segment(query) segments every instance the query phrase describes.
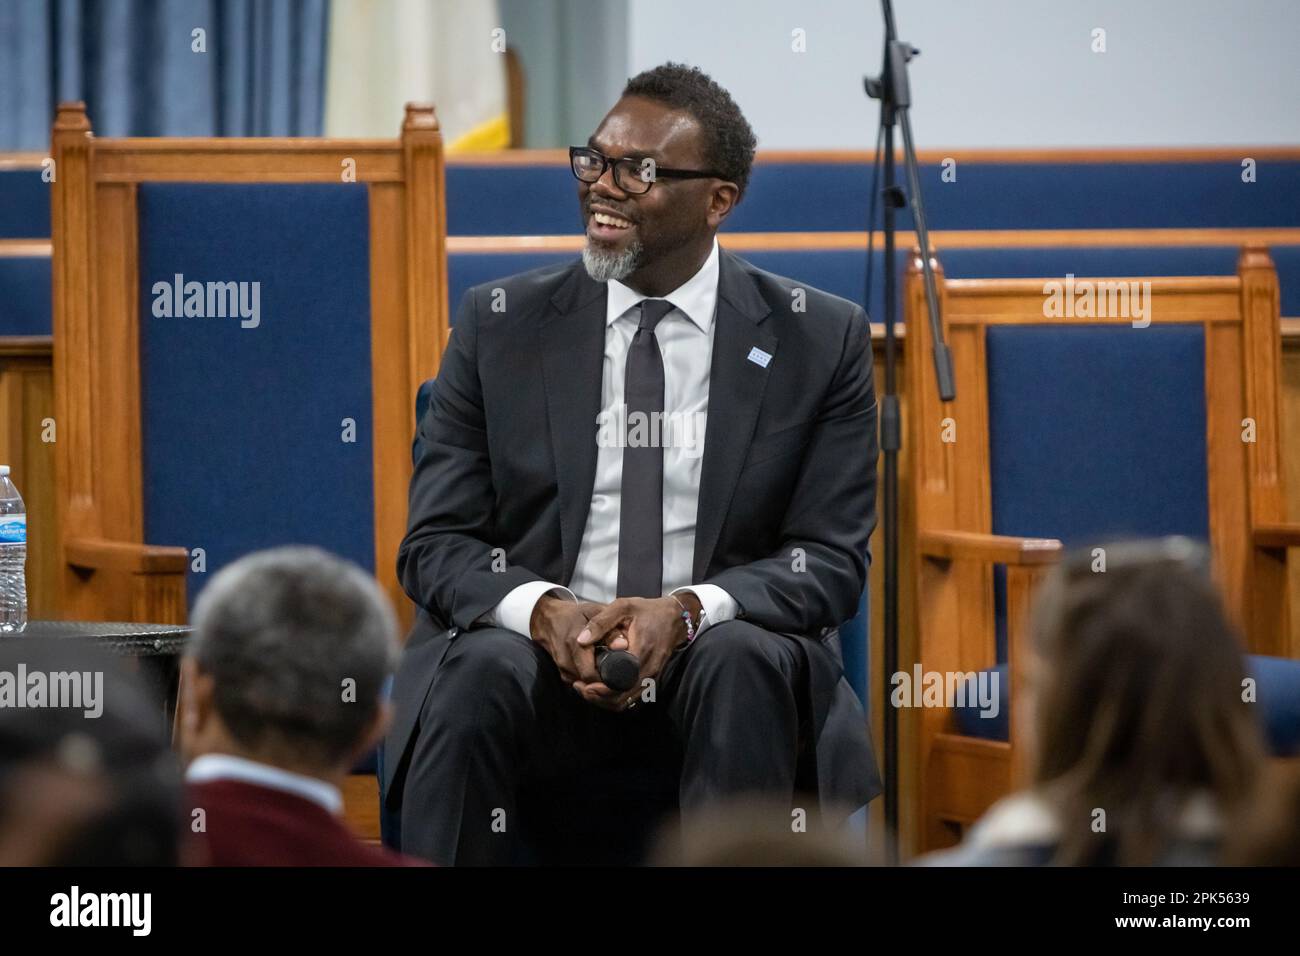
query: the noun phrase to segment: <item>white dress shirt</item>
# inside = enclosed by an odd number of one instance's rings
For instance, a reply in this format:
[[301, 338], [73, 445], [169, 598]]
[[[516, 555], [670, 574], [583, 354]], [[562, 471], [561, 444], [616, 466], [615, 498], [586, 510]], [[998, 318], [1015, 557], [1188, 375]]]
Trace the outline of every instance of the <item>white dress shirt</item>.
[[289, 793], [317, 804], [336, 816], [342, 813], [344, 806], [342, 795], [338, 788], [326, 781], [233, 755], [212, 753], [199, 756], [191, 762], [185, 773], [185, 780], [190, 783], [202, 783], [217, 780], [233, 780], [265, 787]]
[[[663, 581], [664, 593], [688, 590], [696, 595], [703, 610], [700, 630], [737, 617], [738, 603], [721, 587], [691, 582], [719, 276], [719, 248], [716, 240], [700, 271], [664, 297], [675, 306], [654, 329], [664, 363], [664, 402]], [[615, 599], [617, 588], [623, 446], [607, 440], [599, 440], [594, 486], [589, 513], [573, 575], [572, 590], [544, 580], [517, 586], [481, 620], [529, 636], [532, 612], [539, 598], [550, 591], [605, 604]], [[622, 421], [627, 353], [640, 321], [639, 304], [648, 297], [613, 279], [607, 283], [606, 334], [602, 378], [602, 409], [597, 428], [606, 435], [605, 424]]]

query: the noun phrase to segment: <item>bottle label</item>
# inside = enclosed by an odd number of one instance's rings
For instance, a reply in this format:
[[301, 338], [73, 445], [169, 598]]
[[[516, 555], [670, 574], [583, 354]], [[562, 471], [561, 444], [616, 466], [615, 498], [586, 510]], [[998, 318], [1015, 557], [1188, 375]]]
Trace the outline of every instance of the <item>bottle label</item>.
[[26, 543], [26, 515], [5, 515], [0, 517], [0, 544], [9, 543]]

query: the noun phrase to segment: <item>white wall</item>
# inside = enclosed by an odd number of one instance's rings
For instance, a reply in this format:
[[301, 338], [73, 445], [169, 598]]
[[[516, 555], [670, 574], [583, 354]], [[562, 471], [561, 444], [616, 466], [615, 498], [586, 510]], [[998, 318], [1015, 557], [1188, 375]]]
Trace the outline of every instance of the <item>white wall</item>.
[[[1300, 142], [1300, 0], [894, 0], [899, 36], [923, 50], [912, 63], [913, 125], [918, 148], [1024, 146], [1294, 145]], [[732, 92], [758, 133], [761, 148], [872, 148], [879, 111], [862, 93], [861, 76], [879, 72], [883, 31], [878, 0], [629, 0], [628, 51], [630, 74], [672, 58], [700, 66]], [[791, 53], [791, 30], [806, 30], [807, 52]], [[1106, 29], [1106, 53], [1091, 52], [1093, 28]]]

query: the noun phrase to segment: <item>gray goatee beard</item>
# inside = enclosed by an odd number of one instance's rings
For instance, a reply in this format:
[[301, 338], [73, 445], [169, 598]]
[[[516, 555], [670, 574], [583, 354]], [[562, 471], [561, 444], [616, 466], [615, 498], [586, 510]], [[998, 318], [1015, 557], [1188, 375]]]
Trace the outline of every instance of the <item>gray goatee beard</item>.
[[582, 250], [583, 263], [590, 277], [596, 281], [603, 282], [612, 280], [621, 281], [634, 272], [639, 265], [643, 250], [641, 242], [634, 242], [621, 252], [606, 251], [596, 248], [589, 239]]

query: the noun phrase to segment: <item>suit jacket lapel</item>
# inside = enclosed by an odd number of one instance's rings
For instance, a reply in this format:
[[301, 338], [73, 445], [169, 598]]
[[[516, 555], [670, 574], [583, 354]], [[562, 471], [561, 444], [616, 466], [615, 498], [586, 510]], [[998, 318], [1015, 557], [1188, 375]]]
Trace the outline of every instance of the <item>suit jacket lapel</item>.
[[732, 496], [754, 434], [768, 376], [768, 368], [749, 358], [754, 347], [774, 357], [779, 339], [761, 323], [771, 311], [742, 262], [725, 250], [721, 255], [715, 334], [712, 355], [704, 454], [702, 462], [693, 561], [693, 581], [702, 581], [713, 555]]
[[589, 511], [597, 461], [597, 418], [601, 407], [603, 360], [605, 343], [606, 285], [591, 280], [580, 261], [552, 299], [552, 307], [539, 326], [539, 351], [541, 355], [550, 430], [557, 476], [564, 572], [562, 580], [567, 583], [572, 577]]

